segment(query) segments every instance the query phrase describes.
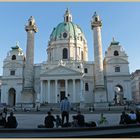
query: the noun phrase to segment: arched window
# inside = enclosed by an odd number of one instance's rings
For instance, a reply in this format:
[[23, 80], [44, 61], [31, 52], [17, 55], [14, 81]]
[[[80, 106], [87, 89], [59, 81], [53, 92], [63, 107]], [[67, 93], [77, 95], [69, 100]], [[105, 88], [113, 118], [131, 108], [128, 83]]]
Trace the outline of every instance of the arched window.
[[64, 48], [63, 51], [63, 59], [67, 59], [68, 57], [68, 52], [67, 48]]
[[13, 106], [15, 106], [16, 102], [16, 90], [14, 88], [10, 88], [9, 91], [8, 101], [8, 105]]
[[85, 83], [85, 91], [89, 91], [89, 88], [88, 83]]
[[30, 21], [29, 23], [30, 27], [32, 25], [32, 21]]
[[68, 16], [66, 16], [66, 22], [68, 22]]
[[95, 19], [96, 23], [98, 20], [98, 18], [96, 16]]
[[12, 60], [16, 60], [16, 55], [13, 55], [12, 58]]
[[119, 55], [118, 51], [115, 50], [114, 52], [114, 56], [118, 56]]

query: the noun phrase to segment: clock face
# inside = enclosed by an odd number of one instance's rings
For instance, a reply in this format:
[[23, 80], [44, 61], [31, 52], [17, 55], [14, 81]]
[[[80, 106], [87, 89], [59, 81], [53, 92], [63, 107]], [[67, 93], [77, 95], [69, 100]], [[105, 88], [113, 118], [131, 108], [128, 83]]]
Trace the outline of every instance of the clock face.
[[64, 39], [65, 38], [67, 38], [67, 33], [65, 31], [63, 34]]

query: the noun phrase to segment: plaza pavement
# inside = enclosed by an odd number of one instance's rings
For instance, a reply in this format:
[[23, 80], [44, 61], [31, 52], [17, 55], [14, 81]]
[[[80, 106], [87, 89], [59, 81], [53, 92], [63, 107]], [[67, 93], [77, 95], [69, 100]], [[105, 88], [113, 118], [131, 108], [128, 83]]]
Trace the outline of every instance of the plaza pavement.
[[[30, 113], [26, 112], [28, 113], [16, 113], [15, 111], [15, 115], [17, 119], [18, 123], [18, 128], [38, 128], [36, 127], [40, 124], [44, 124], [44, 119], [46, 115], [46, 113], [33, 113], [35, 114], [28, 112]], [[104, 113], [104, 115], [107, 119], [109, 123], [108, 125], [117, 125], [119, 124], [120, 116], [121, 113]], [[87, 114], [89, 113], [84, 114], [85, 118], [85, 120], [86, 122], [91, 121], [95, 121], [97, 123], [99, 121], [100, 115], [99, 113], [96, 114], [95, 112], [93, 113]], [[72, 121], [72, 116], [76, 114], [77, 113], [73, 113], [71, 114], [70, 115], [70, 121]], [[58, 113], [55, 114], [55, 111], [53, 114], [55, 117]]]

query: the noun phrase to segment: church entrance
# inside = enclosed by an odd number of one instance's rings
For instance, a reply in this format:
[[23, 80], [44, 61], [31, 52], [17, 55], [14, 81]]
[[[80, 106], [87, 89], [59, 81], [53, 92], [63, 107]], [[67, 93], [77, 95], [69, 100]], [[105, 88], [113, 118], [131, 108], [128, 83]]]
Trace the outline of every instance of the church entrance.
[[61, 91], [60, 94], [60, 101], [64, 99], [65, 95], [65, 91]]
[[16, 92], [14, 88], [10, 88], [9, 91], [8, 104], [8, 105], [13, 106], [15, 106], [16, 100]]

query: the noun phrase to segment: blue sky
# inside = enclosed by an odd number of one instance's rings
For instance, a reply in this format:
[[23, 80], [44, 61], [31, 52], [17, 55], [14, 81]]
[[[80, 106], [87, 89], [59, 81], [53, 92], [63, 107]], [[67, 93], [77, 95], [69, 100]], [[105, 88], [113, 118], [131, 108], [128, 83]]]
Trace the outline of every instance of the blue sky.
[[59, 23], [63, 21], [63, 16], [67, 7], [69, 8], [72, 14], [73, 18], [73, 22], [79, 25], [82, 29], [85, 34], [88, 44], [89, 56], [89, 60], [92, 61], [94, 60], [93, 49], [93, 34], [91, 28], [90, 22], [93, 15], [95, 11], [99, 14], [103, 22], [102, 31], [103, 57], [105, 52], [109, 46], [112, 40], [113, 36], [117, 42], [118, 40], [128, 55], [130, 64], [129, 63], [130, 68], [130, 72], [134, 72], [136, 69], [140, 69], [140, 9], [140, 3], [138, 2], [132, 3], [134, 2], [73, 2], [18, 2], [14, 2], [10, 3], [10, 2], [5, 3], [0, 1], [0, 53], [1, 57], [0, 62], [0, 75], [2, 75], [2, 71], [3, 61], [11, 47], [16, 45], [16, 41], [19, 41], [19, 44], [25, 55], [26, 49], [26, 33], [24, 28], [27, 21], [30, 16], [34, 16], [37, 25], [39, 30], [35, 37], [35, 63], [40, 63], [47, 60], [47, 55], [46, 50], [49, 37], [54, 27], [56, 27]]

